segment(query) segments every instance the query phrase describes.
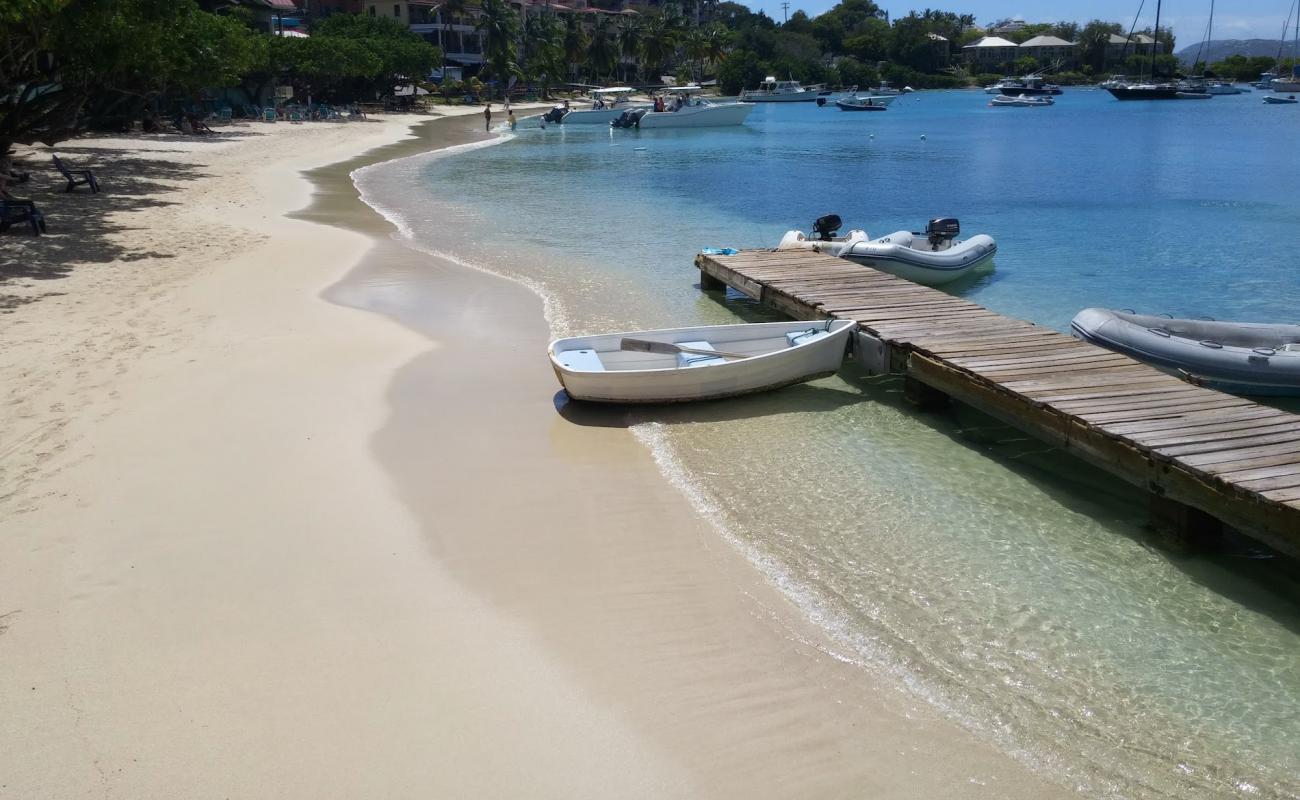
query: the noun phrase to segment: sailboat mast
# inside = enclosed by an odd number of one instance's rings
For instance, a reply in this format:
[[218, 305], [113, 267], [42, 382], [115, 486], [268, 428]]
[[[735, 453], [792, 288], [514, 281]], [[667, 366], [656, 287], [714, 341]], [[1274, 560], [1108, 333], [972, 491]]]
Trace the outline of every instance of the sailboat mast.
[[1157, 7], [1154, 31], [1154, 40], [1152, 45], [1151, 58], [1151, 68], [1152, 80], [1154, 83], [1156, 79], [1155, 66], [1156, 55], [1159, 45], [1159, 27], [1161, 11], [1161, 1], [1157, 0]]

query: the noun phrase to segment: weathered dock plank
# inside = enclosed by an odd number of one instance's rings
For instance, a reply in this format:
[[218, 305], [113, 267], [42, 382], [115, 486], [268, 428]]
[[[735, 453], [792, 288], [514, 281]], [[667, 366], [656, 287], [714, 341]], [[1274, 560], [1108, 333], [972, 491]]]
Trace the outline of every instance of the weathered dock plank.
[[728, 256], [698, 256], [696, 262], [704, 288], [726, 286], [796, 319], [841, 318], [856, 320], [862, 333], [887, 347], [886, 366], [936, 391], [980, 409], [1154, 493], [1165, 506], [1170, 502], [1195, 508], [1289, 555], [1300, 557], [1300, 416], [1192, 385], [1149, 366], [1035, 324], [1002, 316], [973, 302], [821, 253], [755, 250]]

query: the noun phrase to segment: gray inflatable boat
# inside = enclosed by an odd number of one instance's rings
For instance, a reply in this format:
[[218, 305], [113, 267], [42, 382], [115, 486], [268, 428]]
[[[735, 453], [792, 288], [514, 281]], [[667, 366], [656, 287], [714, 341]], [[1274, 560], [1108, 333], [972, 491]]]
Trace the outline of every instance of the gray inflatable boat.
[[1186, 378], [1193, 383], [1241, 395], [1300, 396], [1300, 325], [1243, 323], [1167, 318], [1090, 307], [1078, 313], [1071, 322], [1072, 332], [1076, 337], [1130, 356]]

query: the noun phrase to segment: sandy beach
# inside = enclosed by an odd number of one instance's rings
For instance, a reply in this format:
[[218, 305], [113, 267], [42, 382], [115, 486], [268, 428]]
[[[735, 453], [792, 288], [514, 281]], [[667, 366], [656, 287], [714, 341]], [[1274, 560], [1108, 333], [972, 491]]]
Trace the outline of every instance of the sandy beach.
[[0, 239], [0, 709], [0, 797], [891, 797], [1038, 798], [1069, 795], [1069, 775], [1037, 775], [889, 681], [836, 658], [825, 636], [720, 537], [613, 412], [590, 413], [564, 405], [543, 353], [549, 335], [538, 297], [519, 284], [412, 251], [395, 238], [391, 226], [357, 199], [348, 174], [361, 166], [483, 137], [481, 117], [457, 119], [390, 118], [364, 123], [231, 126], [215, 137], [84, 138], [55, 150], [97, 170], [106, 193], [61, 195], [52, 171], [35, 176], [33, 198], [47, 207], [52, 236], [36, 240], [12, 231]]

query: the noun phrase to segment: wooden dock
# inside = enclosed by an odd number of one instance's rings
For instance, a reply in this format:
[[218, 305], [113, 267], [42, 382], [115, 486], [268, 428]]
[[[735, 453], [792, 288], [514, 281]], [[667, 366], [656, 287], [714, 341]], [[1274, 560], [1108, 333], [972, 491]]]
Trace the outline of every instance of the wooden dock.
[[872, 371], [904, 373], [909, 397], [920, 402], [958, 399], [1152, 492], [1152, 512], [1159, 527], [1193, 536], [1215, 533], [1223, 523], [1289, 556], [1300, 557], [1300, 416], [1190, 384], [1130, 358], [1031, 323], [1005, 317], [969, 301], [840, 259], [812, 251], [752, 251], [731, 255], [697, 255], [703, 289], [730, 287], [795, 319], [844, 318], [859, 322], [859, 357]]

